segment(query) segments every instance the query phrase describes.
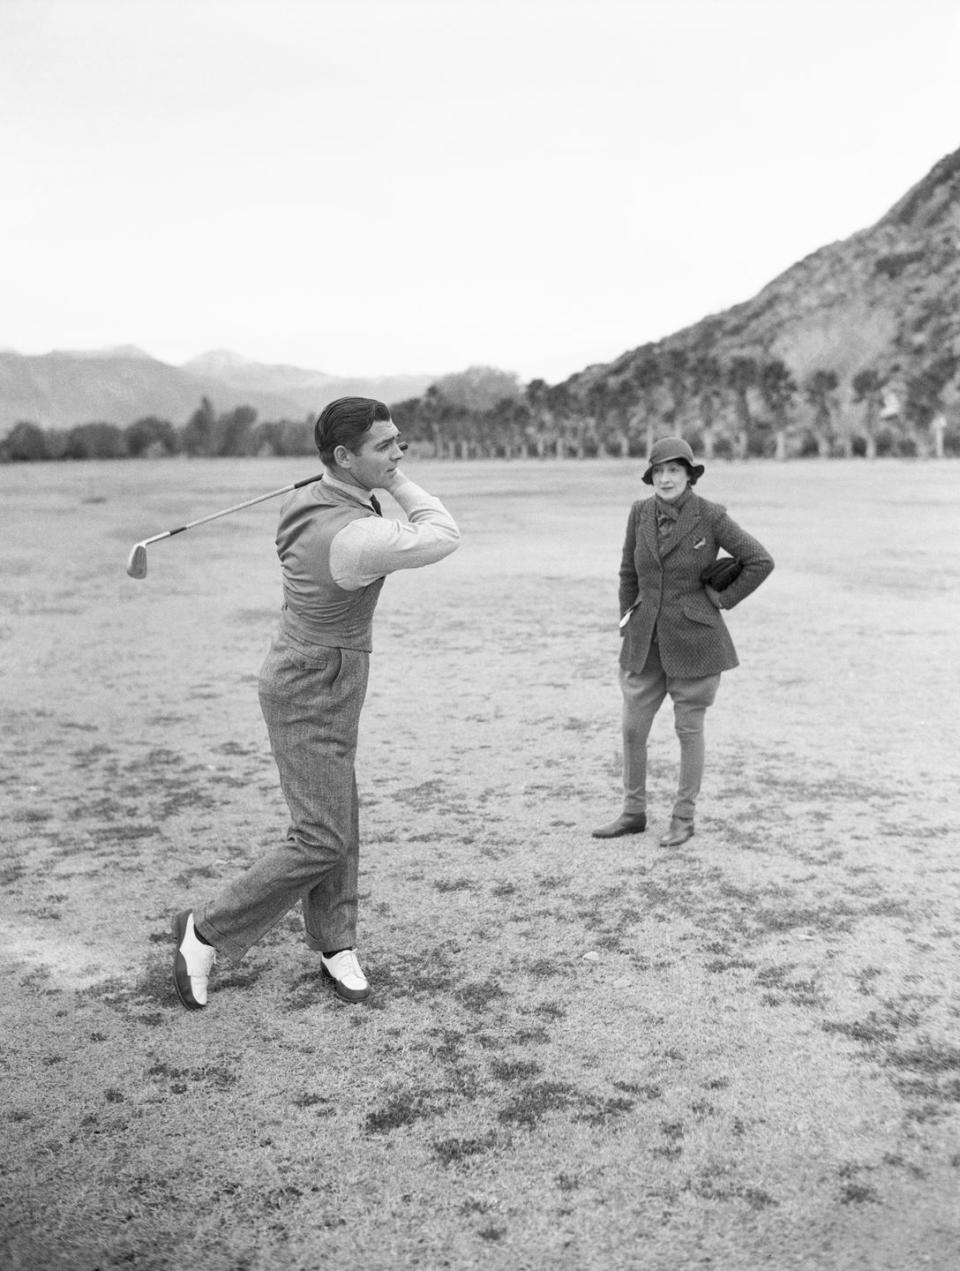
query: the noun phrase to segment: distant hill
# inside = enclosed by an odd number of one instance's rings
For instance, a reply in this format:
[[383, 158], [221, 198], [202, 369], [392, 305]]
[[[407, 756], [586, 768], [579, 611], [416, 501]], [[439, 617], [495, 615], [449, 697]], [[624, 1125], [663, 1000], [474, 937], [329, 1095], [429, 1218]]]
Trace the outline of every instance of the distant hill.
[[[821, 453], [851, 453], [857, 443], [875, 451], [884, 420], [895, 420], [898, 442], [913, 439], [920, 454], [935, 430], [953, 430], [955, 450], [960, 442], [960, 156], [960, 149], [942, 159], [871, 227], [819, 249], [786, 270], [751, 299], [657, 341], [630, 350], [608, 363], [589, 366], [553, 388], [535, 380], [524, 392], [539, 431], [552, 429], [571, 453], [641, 453], [654, 432], [680, 432], [710, 447], [727, 443], [738, 453], [805, 453], [813, 443]], [[305, 420], [338, 395], [372, 395], [393, 404], [421, 397], [432, 384], [445, 384], [453, 402], [475, 412], [486, 407], [477, 396], [477, 374], [506, 376], [481, 367], [441, 380], [427, 374], [364, 379], [341, 377], [300, 367], [260, 364], [224, 350], [211, 351], [179, 367], [163, 363], [133, 347], [90, 352], [53, 352], [38, 357], [0, 350], [0, 436], [21, 419], [54, 429], [95, 421], [126, 425], [151, 414], [181, 427], [207, 396], [218, 413], [247, 405], [264, 421]]]
[[426, 374], [374, 378], [340, 377], [302, 368], [260, 364], [223, 351], [210, 352], [179, 367], [159, 361], [133, 346], [97, 351], [57, 351], [29, 357], [10, 350], [0, 351], [0, 436], [20, 421], [30, 421], [44, 428], [60, 429], [87, 422], [104, 422], [125, 426], [150, 414], [179, 426], [184, 424], [206, 395], [220, 412], [244, 405], [252, 406], [263, 420], [298, 419], [314, 414], [335, 397], [352, 394], [374, 396], [390, 403], [423, 393], [435, 377]]
[[[575, 399], [612, 400], [631, 386], [636, 397], [657, 378], [650, 365], [664, 369], [663, 381], [670, 378], [670, 368], [682, 368], [684, 384], [671, 393], [665, 382], [653, 385], [660, 393], [661, 415], [673, 429], [692, 432], [702, 425], [703, 405], [697, 394], [709, 382], [711, 359], [727, 369], [738, 358], [759, 364], [776, 359], [785, 365], [797, 385], [790, 409], [797, 428], [817, 414], [817, 386], [832, 385], [832, 407], [839, 418], [862, 412], [863, 388], [856, 392], [853, 381], [866, 371], [898, 401], [931, 369], [944, 381], [940, 400], [956, 415], [960, 392], [950, 359], [960, 359], [960, 153], [960, 149], [943, 159], [871, 227], [819, 249], [786, 270], [751, 299], [658, 341], [630, 350], [610, 363], [589, 366], [566, 381], [566, 387]], [[718, 393], [713, 404], [721, 424], [734, 413], [733, 394]], [[757, 413], [764, 411], [758, 385], [750, 385]]]
[[185, 363], [182, 369], [192, 375], [216, 380], [241, 393], [280, 395], [299, 404], [301, 414], [315, 414], [327, 402], [341, 396], [354, 395], [374, 397], [389, 404], [421, 394], [437, 377], [423, 374], [415, 374], [378, 377], [347, 377], [330, 375], [323, 372], [281, 364], [261, 364], [222, 349], [204, 354]]

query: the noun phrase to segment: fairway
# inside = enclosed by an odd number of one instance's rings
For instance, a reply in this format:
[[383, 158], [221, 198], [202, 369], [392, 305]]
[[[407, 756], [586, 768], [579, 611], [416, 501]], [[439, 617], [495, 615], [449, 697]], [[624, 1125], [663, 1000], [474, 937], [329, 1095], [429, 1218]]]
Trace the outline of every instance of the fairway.
[[182, 1271], [434, 1268], [895, 1271], [960, 1265], [960, 802], [956, 790], [960, 607], [960, 469], [954, 461], [711, 463], [696, 492], [719, 503], [775, 557], [775, 573], [727, 619], [740, 658], [707, 715], [707, 767], [694, 837], [678, 851], [658, 848], [676, 785], [678, 750], [668, 707], [658, 715], [650, 742], [650, 829], [643, 836], [600, 842], [589, 831], [620, 811], [617, 569], [630, 502], [647, 494], [640, 461], [407, 461], [406, 471], [445, 501], [464, 534], [461, 550], [435, 568], [389, 577], [379, 605], [358, 765], [362, 835], [360, 952], [375, 995], [366, 1007], [344, 1007], [324, 988], [294, 912], [240, 966], [217, 969], [207, 1012], [184, 1013], [169, 982], [171, 912], [198, 904], [284, 834], [287, 820], [257, 703], [256, 679], [281, 603], [273, 538], [280, 502], [265, 503], [149, 547], [146, 579], [129, 579], [124, 566], [134, 542], [310, 475], [317, 460], [176, 460], [0, 466], [0, 778], [1, 1113], [7, 1147], [0, 1191], [0, 1263], [14, 1271]]

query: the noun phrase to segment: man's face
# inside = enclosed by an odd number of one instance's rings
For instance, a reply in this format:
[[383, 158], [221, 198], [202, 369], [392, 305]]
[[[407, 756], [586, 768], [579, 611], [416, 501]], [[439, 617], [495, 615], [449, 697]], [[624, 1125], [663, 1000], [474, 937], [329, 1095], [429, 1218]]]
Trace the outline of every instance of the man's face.
[[375, 421], [364, 435], [361, 447], [357, 453], [344, 451], [338, 464], [342, 474], [349, 474], [358, 485], [368, 490], [386, 487], [394, 475], [403, 452], [399, 444], [399, 431], [391, 419]]
[[651, 475], [655, 490], [661, 499], [670, 502], [676, 500], [683, 492], [689, 483], [689, 472], [685, 465], [678, 461], [668, 461], [654, 466]]

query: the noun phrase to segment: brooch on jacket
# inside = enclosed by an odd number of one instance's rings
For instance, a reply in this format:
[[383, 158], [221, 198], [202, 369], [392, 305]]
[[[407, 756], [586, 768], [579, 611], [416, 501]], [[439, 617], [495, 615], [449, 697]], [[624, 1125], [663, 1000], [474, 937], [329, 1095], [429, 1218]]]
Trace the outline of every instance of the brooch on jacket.
[[702, 548], [706, 545], [706, 538], [701, 538], [693, 543], [693, 549], [696, 550]]

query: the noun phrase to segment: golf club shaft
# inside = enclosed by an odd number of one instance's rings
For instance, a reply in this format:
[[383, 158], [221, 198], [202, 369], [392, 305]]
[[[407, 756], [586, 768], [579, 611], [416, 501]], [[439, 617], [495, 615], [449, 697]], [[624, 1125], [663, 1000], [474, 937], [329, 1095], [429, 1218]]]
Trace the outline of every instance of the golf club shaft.
[[165, 531], [141, 542], [144, 546], [185, 531], [240, 510], [293, 491], [321, 479], [322, 474], [317, 474], [297, 482], [219, 511], [175, 528]]

